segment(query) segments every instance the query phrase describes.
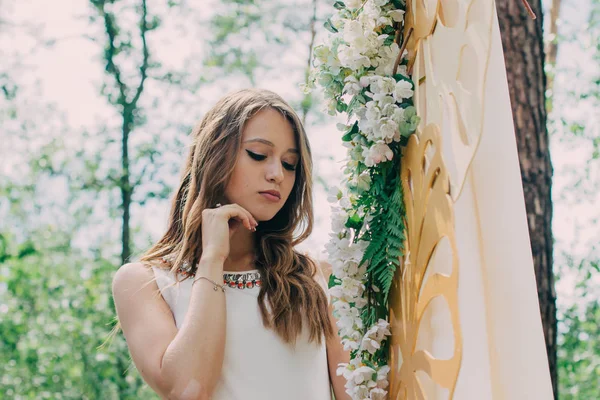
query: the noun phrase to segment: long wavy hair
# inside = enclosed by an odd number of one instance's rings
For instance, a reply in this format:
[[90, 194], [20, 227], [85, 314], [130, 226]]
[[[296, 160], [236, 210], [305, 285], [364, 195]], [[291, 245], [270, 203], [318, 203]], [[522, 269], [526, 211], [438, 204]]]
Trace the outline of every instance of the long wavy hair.
[[[240, 90], [226, 95], [211, 108], [193, 130], [191, 148], [182, 169], [180, 183], [172, 202], [167, 232], [138, 259], [149, 267], [153, 265], [168, 269], [177, 276], [176, 271], [181, 267], [190, 269], [193, 274], [202, 255], [202, 211], [223, 200], [226, 187], [233, 172], [237, 155], [241, 148], [243, 128], [246, 122], [262, 109], [270, 108], [281, 113], [292, 126], [300, 155], [294, 186], [290, 195], [283, 207], [271, 220], [261, 222], [255, 231], [257, 245], [255, 263], [262, 276], [262, 283], [258, 297], [258, 301], [264, 327], [271, 329], [287, 343], [293, 346], [299, 334], [306, 328], [311, 342], [320, 343], [333, 335], [329, 317], [327, 297], [322, 287], [314, 279], [318, 267], [310, 257], [297, 251], [293, 248], [309, 236], [313, 227], [312, 180], [312, 154], [306, 133], [300, 119], [291, 106], [273, 91], [252, 88]], [[171, 257], [169, 264], [162, 263], [163, 257]]]

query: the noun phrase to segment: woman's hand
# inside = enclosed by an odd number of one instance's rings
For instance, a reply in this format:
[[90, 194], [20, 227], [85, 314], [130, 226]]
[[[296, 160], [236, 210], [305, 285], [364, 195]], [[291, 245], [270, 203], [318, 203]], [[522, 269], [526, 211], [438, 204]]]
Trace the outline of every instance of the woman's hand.
[[251, 231], [255, 231], [258, 223], [248, 211], [239, 205], [234, 203], [210, 209], [208, 208], [202, 211], [202, 249], [203, 254], [210, 254], [211, 257], [226, 259], [229, 255], [230, 247], [230, 240], [233, 235], [242, 224]]

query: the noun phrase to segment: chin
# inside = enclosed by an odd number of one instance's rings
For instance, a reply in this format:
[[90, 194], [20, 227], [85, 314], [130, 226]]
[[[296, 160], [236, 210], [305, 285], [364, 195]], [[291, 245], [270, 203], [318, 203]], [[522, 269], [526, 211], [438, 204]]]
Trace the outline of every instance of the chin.
[[271, 220], [281, 211], [283, 207], [279, 207], [273, 206], [269, 207], [268, 206], [264, 207], [260, 207], [255, 213], [249, 209], [248, 209], [259, 223], [262, 222], [270, 221]]
[[277, 213], [269, 213], [264, 211], [253, 215], [258, 222], [264, 222], [269, 221], [273, 219]]

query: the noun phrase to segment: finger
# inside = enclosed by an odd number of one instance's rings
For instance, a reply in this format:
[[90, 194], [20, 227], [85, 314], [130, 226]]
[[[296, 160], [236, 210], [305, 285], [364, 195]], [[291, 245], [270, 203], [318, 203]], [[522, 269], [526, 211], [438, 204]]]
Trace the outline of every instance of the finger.
[[253, 229], [254, 231], [258, 223], [251, 213], [242, 207], [240, 207], [246, 214], [249, 222]]
[[242, 212], [244, 216], [250, 230], [254, 231], [256, 229], [254, 229], [258, 224], [258, 223], [249, 211], [242, 207], [237, 204], [234, 204], [240, 212]]
[[254, 219], [250, 213], [242, 207], [236, 204], [230, 204], [229, 210], [229, 217], [234, 218], [238, 220], [249, 230], [254, 231], [254, 225], [255, 227]]
[[255, 226], [258, 225], [258, 222], [248, 210], [238, 205], [239, 208], [244, 212], [245, 212], [248, 217], [251, 224], [251, 225]]

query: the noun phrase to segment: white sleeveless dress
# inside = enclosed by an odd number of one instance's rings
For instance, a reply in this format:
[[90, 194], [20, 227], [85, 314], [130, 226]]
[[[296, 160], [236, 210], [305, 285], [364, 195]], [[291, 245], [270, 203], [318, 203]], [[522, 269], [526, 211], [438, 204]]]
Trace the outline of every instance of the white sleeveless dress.
[[[263, 326], [257, 299], [260, 288], [245, 289], [227, 288], [225, 292], [227, 317], [226, 322], [226, 338], [222, 373], [212, 399], [219, 400], [331, 400], [331, 394], [325, 342], [320, 345], [308, 342], [308, 335], [305, 330], [298, 338], [295, 351], [285, 343], [272, 331]], [[186, 279], [178, 285], [167, 287], [176, 281], [173, 272], [153, 266], [157, 284], [163, 297], [171, 309], [178, 329], [182, 324], [190, 302], [192, 283], [192, 279]]]

